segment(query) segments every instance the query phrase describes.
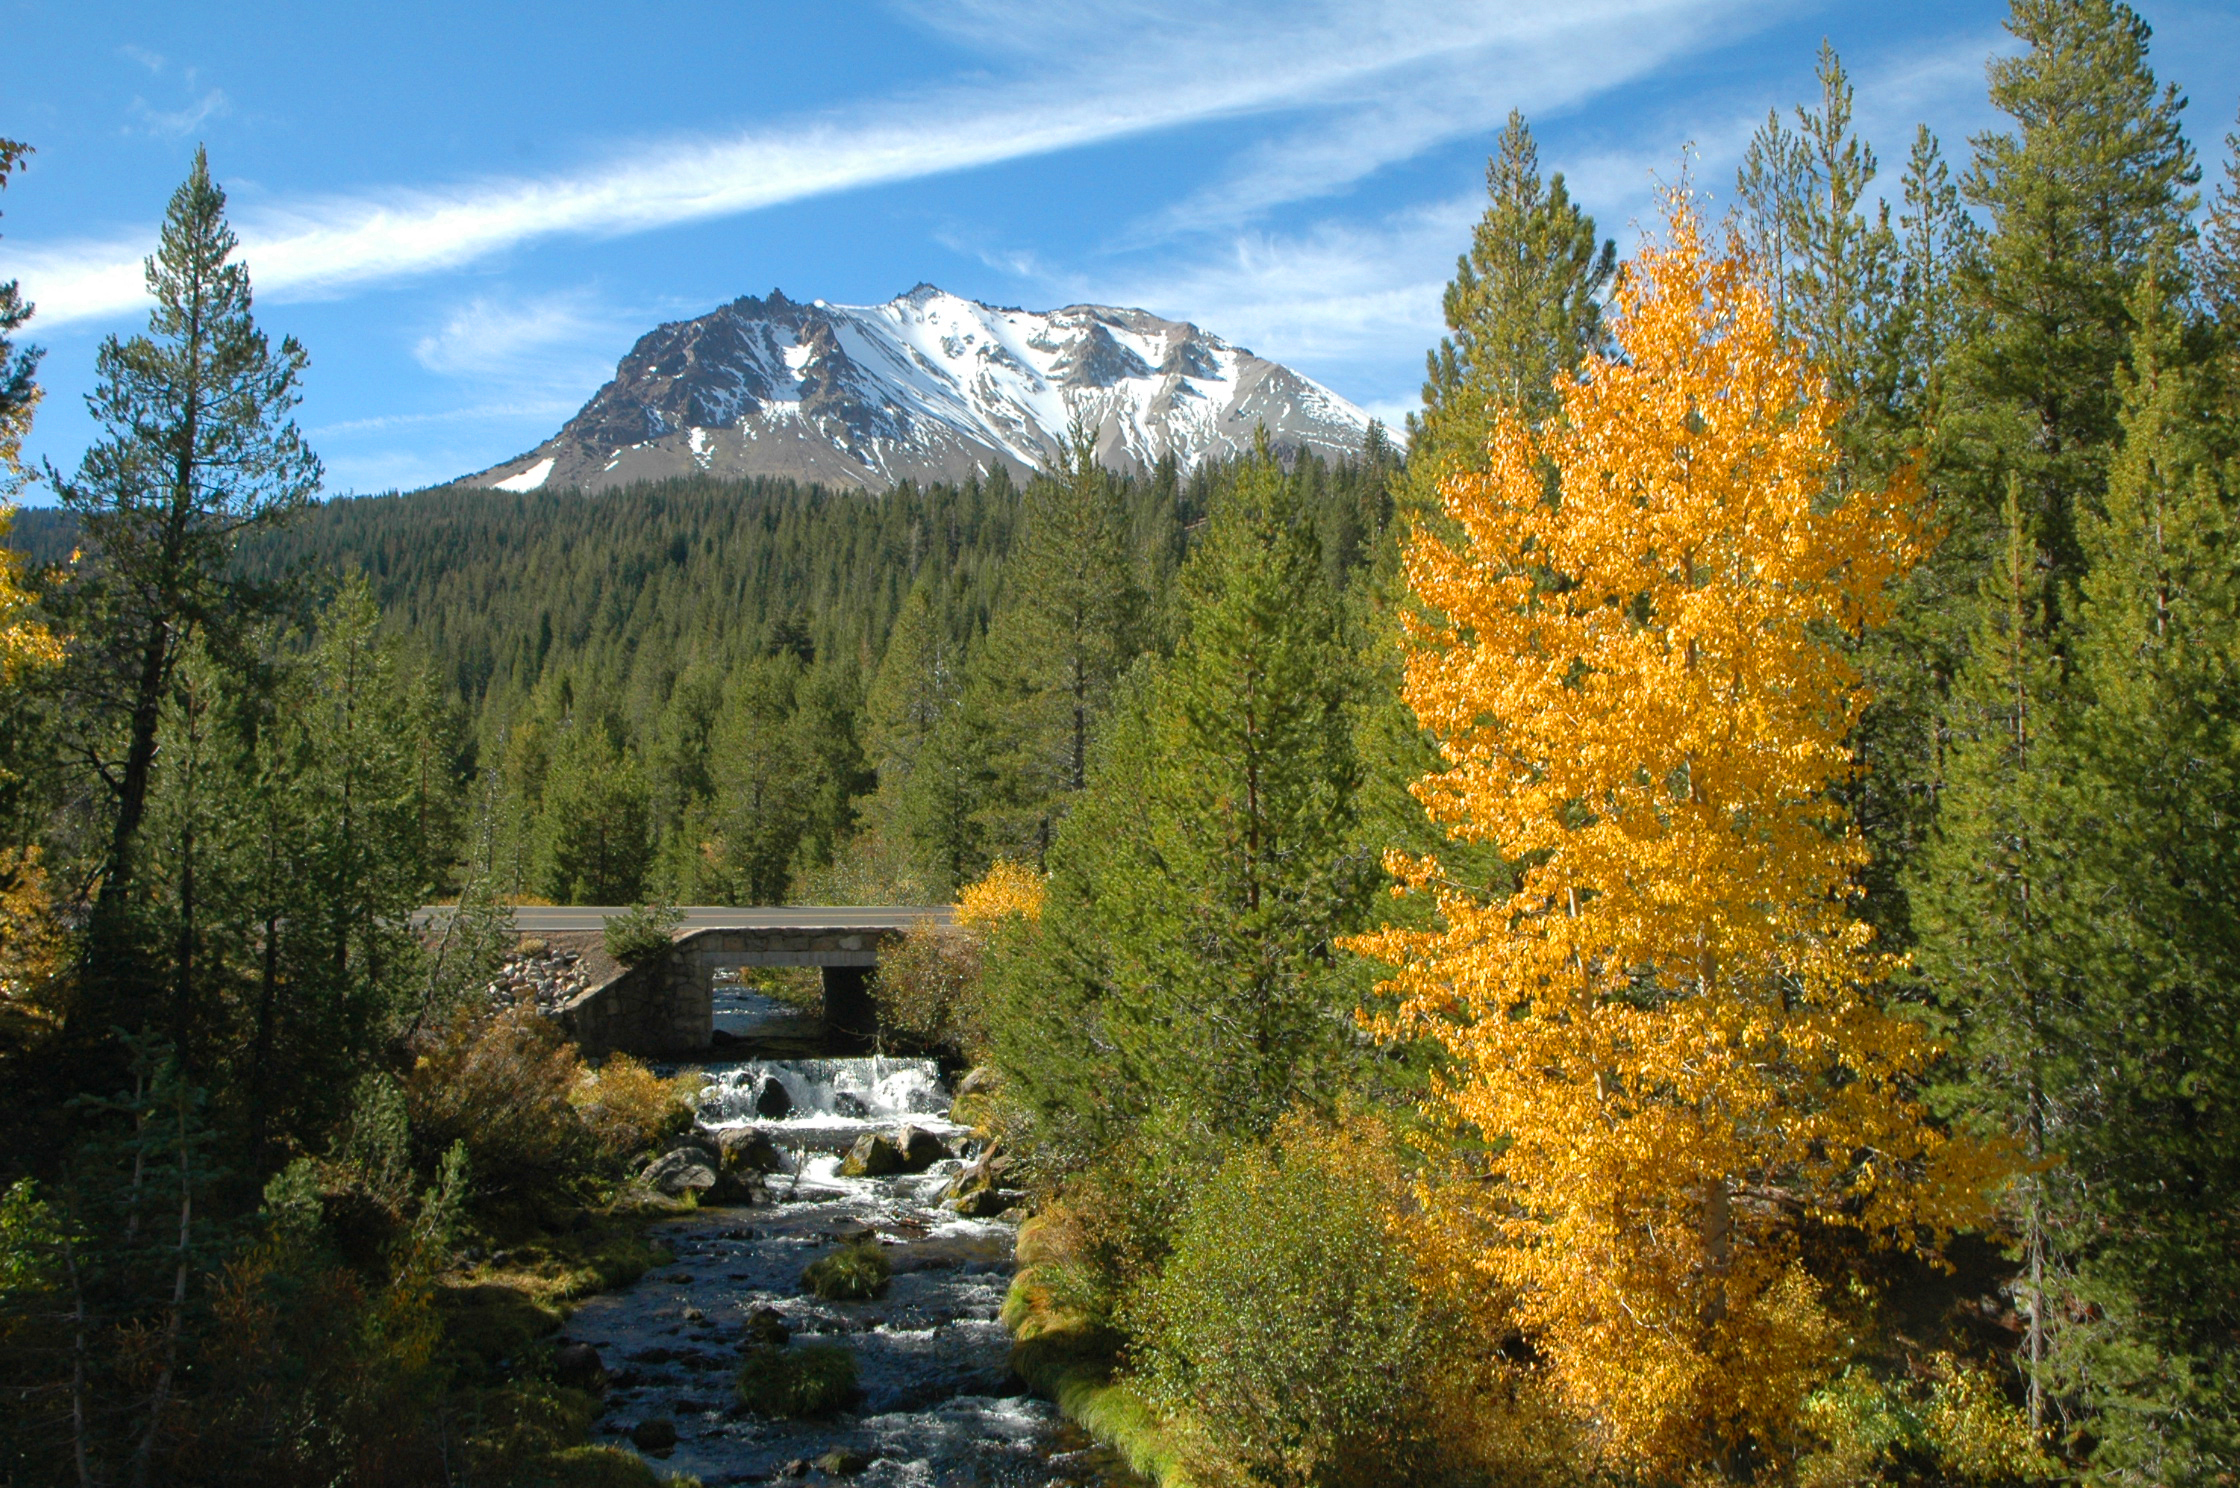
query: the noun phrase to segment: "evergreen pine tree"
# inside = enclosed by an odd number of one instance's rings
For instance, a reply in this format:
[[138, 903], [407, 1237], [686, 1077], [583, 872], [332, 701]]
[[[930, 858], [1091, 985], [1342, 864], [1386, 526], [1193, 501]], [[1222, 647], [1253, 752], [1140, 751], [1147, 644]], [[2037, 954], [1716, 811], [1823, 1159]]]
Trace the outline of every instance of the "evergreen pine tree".
[[2230, 1240], [2240, 1225], [2240, 1052], [2230, 1035], [2240, 1013], [2240, 695], [2240, 587], [2231, 558], [2240, 525], [2212, 443], [2206, 379], [2189, 370], [2179, 311], [2151, 272], [2134, 295], [2131, 367], [2121, 376], [2123, 438], [2101, 509], [2084, 513], [2078, 538], [2086, 564], [2068, 642], [2076, 693], [2060, 775], [2073, 804], [2078, 879], [2070, 958], [2080, 991], [2063, 1157], [2078, 1210], [2060, 1243], [2073, 1258], [2073, 1291], [2053, 1359], [2052, 1381], [2090, 1423], [2093, 1476], [2103, 1481], [2210, 1481], [2240, 1459], [2240, 1257]]
[[2079, 570], [2077, 514], [2103, 490], [2120, 404], [2115, 373], [2130, 344], [2129, 295], [2151, 262], [2175, 263], [2190, 240], [2198, 170], [2179, 126], [2184, 100], [2173, 86], [2158, 86], [2148, 61], [2149, 26], [2120, 0], [2014, 0], [2007, 27], [2026, 50], [1991, 61], [1991, 101], [2014, 121], [2014, 131], [1979, 134], [1962, 193], [1991, 219], [1982, 253], [1962, 268], [1972, 330], [1957, 359], [1961, 391], [1959, 474], [1974, 490], [1978, 523], [1995, 515], [2009, 469], [2020, 474], [2025, 516], [2051, 561], [2044, 580], [2055, 603]]
[[1144, 598], [1134, 582], [1127, 546], [1126, 518], [1113, 482], [1096, 462], [1092, 430], [1076, 424], [1052, 474], [1031, 482], [1025, 492], [1023, 533], [1006, 563], [1005, 586], [1010, 602], [994, 617], [981, 658], [981, 711], [1004, 735], [994, 746], [998, 800], [990, 812], [994, 838], [1014, 855], [1041, 864], [1055, 826], [1086, 781], [1090, 736], [1106, 709], [1116, 680], [1135, 654]]
[[[113, 985], [132, 981], [122, 921], [135, 875], [135, 848], [145, 815], [163, 703], [181, 648], [199, 631], [226, 645], [262, 607], [261, 588], [236, 574], [231, 556], [243, 534], [293, 514], [319, 485], [320, 467], [288, 417], [307, 358], [291, 337], [274, 350], [253, 321], [248, 271], [231, 257], [238, 243], [224, 216], [225, 199], [199, 149], [189, 176], [171, 199], [157, 253], [147, 262], [147, 286], [156, 303], [148, 335], [102, 342], [88, 408], [102, 432], [71, 480], [50, 472], [64, 505], [76, 513], [93, 560], [71, 616], [81, 645], [69, 674], [80, 718], [91, 720], [78, 746], [110, 796], [107, 847], [92, 929], [105, 976]], [[111, 1003], [90, 1016], [132, 1025], [134, 1011]]]
[[605, 721], [577, 718], [562, 732], [543, 789], [541, 834], [545, 846], [540, 883], [546, 897], [561, 904], [626, 905], [638, 901], [644, 892], [651, 863], [649, 804], [641, 772], [634, 757], [618, 743]]
[[954, 633], [940, 578], [929, 571], [915, 583], [904, 601], [865, 708], [878, 785], [874, 808], [880, 828], [909, 843], [930, 892], [946, 897], [984, 867], [982, 809], [987, 792], [983, 731], [968, 709], [965, 648]]
[[1543, 179], [1534, 140], [1521, 113], [1512, 111], [1487, 170], [1488, 203], [1443, 298], [1448, 334], [1428, 359], [1422, 411], [1408, 420], [1409, 446], [1403, 500], [1415, 512], [1437, 511], [1439, 482], [1454, 472], [1483, 470], [1490, 407], [1522, 410], [1537, 420], [1556, 408], [1555, 380], [1573, 371], [1585, 355], [1601, 348], [1604, 336], [1600, 296], [1616, 271], [1614, 242], [1596, 243], [1594, 222], [1571, 201], [1561, 172]]
[[795, 721], [802, 665], [794, 655], [783, 653], [754, 661], [731, 677], [716, 737], [714, 818], [719, 835], [713, 848], [724, 902], [766, 906], [784, 902], [797, 848], [807, 828], [814, 781], [814, 763], [806, 757]]
[[1872, 478], [1880, 478], [1904, 451], [1891, 426], [1903, 427], [1898, 299], [1901, 249], [1886, 201], [1869, 217], [1863, 207], [1879, 166], [1875, 153], [1852, 129], [1853, 87], [1833, 47], [1823, 41], [1815, 70], [1821, 93], [1816, 107], [1797, 107], [1794, 134], [1774, 112], [1754, 136], [1737, 175], [1742, 223], [1782, 333], [1801, 339], [1849, 406], [1845, 440], [1852, 468], [1864, 461]]
[[2054, 1222], [2044, 1166], [2066, 1136], [2071, 1115], [2063, 1101], [2077, 994], [2063, 963], [2063, 910], [2073, 888], [2065, 807], [2051, 768], [2062, 683], [2049, 641], [2039, 549], [2030, 539], [2018, 492], [2009, 492], [2003, 560], [1985, 582], [1968, 664], [1955, 685], [1954, 724], [1935, 835], [1918, 856], [1909, 887], [1918, 944], [1914, 961], [1938, 997], [1964, 1076], [1947, 1098], [1970, 1119], [2019, 1146], [2032, 1167], [2017, 1182], [2016, 1203], [2026, 1271], [2018, 1301], [2029, 1325], [2026, 1352], [2032, 1425], [2043, 1424], [2049, 1267], [2059, 1264], [2048, 1235]]
[[1044, 933], [1049, 963], [1014, 985], [1000, 1040], [1035, 1093], [1114, 1135], [1155, 1109], [1223, 1135], [1264, 1134], [1293, 1102], [1328, 1094], [1327, 1073], [1348, 1042], [1346, 1015], [1357, 993], [1337, 968], [1332, 939], [1358, 922], [1374, 882], [1374, 863], [1350, 845], [1358, 773], [1348, 711], [1358, 686], [1337, 600], [1324, 578], [1313, 526], [1264, 443], [1213, 514], [1210, 530], [1181, 575], [1184, 632], [1174, 657], [1151, 666], [1088, 791], [1060, 835]]
[[[35, 347], [16, 348], [12, 336], [30, 320], [34, 307], [21, 296], [18, 281], [0, 282], [0, 497], [12, 493], [20, 448], [39, 395], [35, 374], [42, 353]], [[9, 179], [32, 151], [30, 145], [0, 138], [0, 189], [5, 189]]]

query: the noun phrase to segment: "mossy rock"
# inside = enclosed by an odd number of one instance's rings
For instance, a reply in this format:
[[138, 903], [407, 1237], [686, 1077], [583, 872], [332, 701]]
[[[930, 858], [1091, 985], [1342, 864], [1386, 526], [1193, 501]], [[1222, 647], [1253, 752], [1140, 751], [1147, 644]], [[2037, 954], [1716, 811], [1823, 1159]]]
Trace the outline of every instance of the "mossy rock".
[[745, 1350], [735, 1386], [742, 1407], [763, 1416], [793, 1419], [832, 1415], [857, 1395], [856, 1361], [847, 1349], [835, 1345], [811, 1344], [795, 1346], [754, 1345]]
[[879, 1246], [875, 1242], [844, 1245], [811, 1263], [803, 1272], [802, 1284], [810, 1293], [826, 1301], [863, 1301], [883, 1296], [888, 1289], [892, 1273], [891, 1264]]
[[660, 1488], [671, 1480], [662, 1478], [643, 1458], [632, 1452], [609, 1446], [581, 1446], [554, 1453], [541, 1464], [533, 1479], [541, 1488], [647, 1488]]

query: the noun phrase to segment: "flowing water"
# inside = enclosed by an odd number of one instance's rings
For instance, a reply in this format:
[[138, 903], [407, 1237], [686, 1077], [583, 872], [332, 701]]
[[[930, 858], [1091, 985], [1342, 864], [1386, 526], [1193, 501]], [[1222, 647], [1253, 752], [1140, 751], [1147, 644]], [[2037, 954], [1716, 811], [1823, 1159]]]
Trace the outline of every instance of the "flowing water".
[[[631, 1428], [649, 1419], [673, 1421], [678, 1441], [658, 1470], [698, 1475], [708, 1486], [769, 1481], [838, 1447], [870, 1459], [855, 1481], [868, 1485], [1114, 1485], [1138, 1482], [1011, 1375], [1008, 1336], [997, 1316], [1012, 1274], [1013, 1223], [961, 1218], [940, 1205], [942, 1190], [963, 1166], [969, 1132], [946, 1121], [947, 1096], [932, 1061], [867, 1058], [745, 1062], [713, 1067], [701, 1111], [707, 1127], [760, 1125], [798, 1170], [771, 1178], [771, 1205], [706, 1210], [655, 1226], [649, 1235], [671, 1246], [677, 1259], [625, 1290], [590, 1299], [572, 1316], [564, 1337], [596, 1346], [611, 1380], [596, 1438], [628, 1447]], [[817, 1421], [775, 1421], [743, 1412], [731, 1394], [749, 1312], [760, 1306], [781, 1312], [797, 1343], [841, 1343], [854, 1355], [862, 1395], [848, 1413]], [[850, 1179], [838, 1173], [841, 1154], [858, 1136], [906, 1122], [940, 1134], [960, 1155], [918, 1175]], [[824, 1302], [800, 1286], [802, 1267], [835, 1245], [869, 1234], [880, 1242], [895, 1271], [887, 1296], [866, 1302]], [[765, 1076], [783, 1083], [793, 1108], [782, 1120], [756, 1120], [752, 1099]]]

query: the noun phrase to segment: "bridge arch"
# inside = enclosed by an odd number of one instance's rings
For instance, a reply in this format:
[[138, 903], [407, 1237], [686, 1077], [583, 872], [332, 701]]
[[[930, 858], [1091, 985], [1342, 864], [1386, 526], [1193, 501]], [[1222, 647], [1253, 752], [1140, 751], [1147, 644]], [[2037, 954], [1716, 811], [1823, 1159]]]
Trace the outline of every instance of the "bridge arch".
[[713, 989], [719, 971], [780, 966], [812, 966], [822, 969], [825, 1023], [836, 1045], [869, 1048], [877, 1034], [876, 1008], [868, 986], [882, 949], [901, 938], [916, 921], [937, 915], [932, 910], [884, 923], [864, 923], [858, 914], [847, 925], [818, 924], [813, 910], [803, 913], [798, 924], [763, 923], [764, 910], [753, 924], [696, 926], [680, 931], [669, 951], [585, 989], [556, 1010], [556, 1015], [587, 1053], [624, 1052], [645, 1057], [684, 1058], [707, 1054], [714, 1041]]

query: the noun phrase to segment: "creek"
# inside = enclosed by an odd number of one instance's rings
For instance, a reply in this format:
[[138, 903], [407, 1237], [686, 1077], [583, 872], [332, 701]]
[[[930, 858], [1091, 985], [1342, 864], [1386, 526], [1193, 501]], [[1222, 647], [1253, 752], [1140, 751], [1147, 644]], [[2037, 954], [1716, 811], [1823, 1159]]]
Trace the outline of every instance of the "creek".
[[[710, 1066], [700, 1114], [705, 1128], [759, 1126], [794, 1168], [769, 1178], [769, 1203], [739, 1208], [707, 1208], [651, 1227], [677, 1258], [625, 1289], [588, 1299], [570, 1319], [563, 1340], [595, 1346], [610, 1378], [594, 1439], [627, 1447], [641, 1422], [671, 1421], [676, 1445], [652, 1456], [660, 1473], [693, 1473], [709, 1486], [829, 1478], [814, 1462], [836, 1451], [854, 1459], [831, 1463], [863, 1485], [985, 1485], [990, 1488], [1133, 1484], [1142, 1481], [1023, 1387], [1008, 1365], [1010, 1338], [997, 1317], [1012, 1275], [1016, 1216], [968, 1220], [942, 1205], [942, 1193], [970, 1157], [972, 1133], [946, 1120], [948, 1096], [933, 1061], [874, 1058], [755, 1060]], [[853, 1355], [861, 1395], [845, 1412], [821, 1419], [781, 1420], [747, 1413], [732, 1393], [750, 1312], [774, 1308], [797, 1344], [840, 1344]], [[838, 1245], [875, 1238], [894, 1270], [885, 1296], [861, 1302], [821, 1301], [801, 1285], [802, 1268]], [[905, 1122], [936, 1134], [958, 1154], [919, 1173], [861, 1179], [840, 1174], [842, 1155], [865, 1132], [890, 1132]], [[792, 1109], [779, 1120], [757, 1117], [754, 1097], [770, 1077], [784, 1085]]]

